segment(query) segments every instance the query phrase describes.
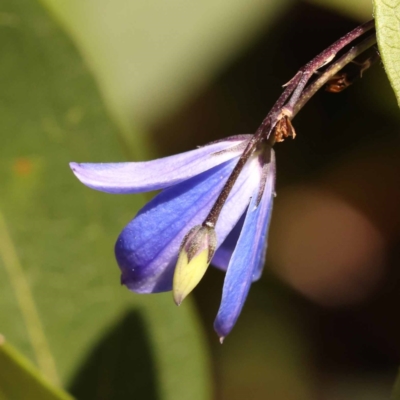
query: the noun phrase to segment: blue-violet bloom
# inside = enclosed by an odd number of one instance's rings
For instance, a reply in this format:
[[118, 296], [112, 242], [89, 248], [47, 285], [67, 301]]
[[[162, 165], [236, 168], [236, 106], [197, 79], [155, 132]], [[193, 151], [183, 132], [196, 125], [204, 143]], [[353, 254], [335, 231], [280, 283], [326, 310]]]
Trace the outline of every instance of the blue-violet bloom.
[[173, 290], [175, 301], [179, 304], [199, 281], [210, 263], [226, 272], [221, 303], [214, 326], [221, 340], [231, 331], [239, 316], [248, 293], [251, 283], [260, 277], [265, 260], [267, 233], [271, 215], [275, 181], [275, 158], [273, 148], [264, 143], [254, 149], [224, 199], [214, 223], [207, 219], [219, 197], [247, 145], [253, 135], [242, 135], [228, 138], [185, 153], [146, 162], [104, 163], [70, 163], [71, 169], [80, 181], [88, 187], [108, 193], [126, 194], [163, 190], [149, 202], [123, 230], [116, 243], [115, 253], [121, 272], [121, 282], [131, 290], [138, 293], [153, 293]]

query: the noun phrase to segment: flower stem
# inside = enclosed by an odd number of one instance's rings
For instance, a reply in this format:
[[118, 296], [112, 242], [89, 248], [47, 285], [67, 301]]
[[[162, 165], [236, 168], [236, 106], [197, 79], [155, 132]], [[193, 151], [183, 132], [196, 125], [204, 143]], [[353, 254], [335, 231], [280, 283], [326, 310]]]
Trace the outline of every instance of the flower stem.
[[[330, 63], [334, 58], [338, 52], [358, 38], [375, 27], [374, 20], [371, 20], [357, 27], [353, 30], [345, 35], [319, 54], [298, 71], [294, 78], [290, 81], [285, 90], [280, 97], [257, 130], [255, 135], [264, 136], [268, 141], [277, 122], [284, 115], [292, 118], [294, 108], [302, 94], [309, 80], [318, 69]], [[288, 97], [291, 96], [289, 101], [285, 103]], [[275, 140], [271, 137], [272, 145]], [[292, 85], [294, 79], [296, 84]]]
[[261, 142], [267, 142], [272, 146], [275, 142], [275, 138], [272, 134], [277, 123], [284, 117], [292, 119], [314, 94], [336, 73], [360, 54], [373, 45], [376, 41], [375, 33], [371, 35], [359, 44], [353, 47], [343, 56], [324, 71], [321, 76], [307, 87], [307, 83], [316, 71], [322, 67], [328, 64], [334, 59], [338, 52], [363, 35], [374, 28], [374, 19], [362, 25], [361, 25], [345, 35], [322, 52], [298, 71], [294, 77], [285, 85], [285, 89], [248, 143], [232, 172], [208, 215], [202, 225], [214, 228], [224, 205], [237, 179], [246, 163]]
[[327, 68], [322, 74], [303, 91], [300, 97], [293, 107], [292, 118], [293, 118], [318, 90], [326, 83], [338, 72], [362, 53], [368, 49], [376, 43], [376, 37], [375, 33], [369, 36], [357, 45], [353, 47], [346, 53], [334, 63]]
[[237, 179], [246, 163], [256, 148], [258, 143], [262, 140], [254, 134], [249, 141], [246, 147], [234, 168], [212, 208], [202, 225], [214, 228], [217, 221], [224, 205]]

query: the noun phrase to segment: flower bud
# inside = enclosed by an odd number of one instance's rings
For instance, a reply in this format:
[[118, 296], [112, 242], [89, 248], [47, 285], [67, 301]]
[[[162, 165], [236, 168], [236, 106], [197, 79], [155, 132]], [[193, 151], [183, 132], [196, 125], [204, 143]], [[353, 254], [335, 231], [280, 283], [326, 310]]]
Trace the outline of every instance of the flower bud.
[[174, 274], [173, 283], [173, 293], [175, 304], [180, 305], [183, 300], [197, 285], [205, 273], [215, 252], [217, 240], [214, 228], [206, 226], [196, 226], [191, 229], [182, 242], [179, 255]]

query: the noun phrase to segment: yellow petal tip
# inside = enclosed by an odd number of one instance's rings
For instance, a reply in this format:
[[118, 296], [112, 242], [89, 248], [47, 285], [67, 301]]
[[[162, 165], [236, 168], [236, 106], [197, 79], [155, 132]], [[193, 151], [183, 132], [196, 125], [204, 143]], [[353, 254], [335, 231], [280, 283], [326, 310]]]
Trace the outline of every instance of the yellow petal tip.
[[208, 266], [208, 250], [204, 250], [189, 261], [187, 253], [183, 250], [179, 256], [174, 275], [173, 284], [173, 291], [174, 301], [179, 306], [182, 302], [197, 285], [205, 273]]
[[207, 226], [194, 226], [188, 233], [183, 240], [175, 269], [173, 280], [173, 295], [175, 303], [179, 305], [196, 286], [204, 275], [214, 254], [216, 246], [216, 237], [214, 229]]
[[180, 297], [182, 296], [175, 295], [175, 292], [173, 296], [174, 301], [177, 306], [180, 306], [181, 304], [184, 299], [185, 298]]

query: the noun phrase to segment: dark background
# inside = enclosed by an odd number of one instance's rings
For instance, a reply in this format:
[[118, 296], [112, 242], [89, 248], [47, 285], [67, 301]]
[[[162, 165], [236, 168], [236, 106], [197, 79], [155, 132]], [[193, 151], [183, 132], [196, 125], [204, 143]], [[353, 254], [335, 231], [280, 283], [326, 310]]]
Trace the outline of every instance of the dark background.
[[[268, 260], [264, 276], [252, 289], [247, 303], [234, 331], [221, 348], [213, 331], [208, 330], [217, 381], [217, 399], [301, 399], [311, 395], [317, 399], [376, 399], [388, 397], [400, 357], [400, 325], [397, 320], [400, 297], [399, 267], [400, 199], [400, 156], [399, 119], [396, 113], [396, 103], [382, 66], [379, 61], [348, 89], [336, 95], [320, 90], [293, 121], [298, 137], [275, 146], [277, 157], [277, 194], [270, 235]], [[308, 4], [299, 3], [286, 13], [236, 61], [230, 65], [203, 91], [172, 116], [156, 124], [152, 131], [159, 153], [166, 155], [190, 149], [200, 144], [233, 134], [254, 132], [282, 90], [281, 86], [291, 78], [300, 67], [342, 35], [355, 27], [357, 22]], [[219, 304], [223, 274], [211, 268], [195, 293], [196, 302], [206, 326], [211, 326]], [[302, 365], [287, 384], [291, 358]], [[259, 347], [253, 342], [260, 336], [270, 342]], [[282, 330], [282, 335], [295, 336], [281, 342], [275, 335]], [[259, 321], [250, 321], [253, 316]]]

